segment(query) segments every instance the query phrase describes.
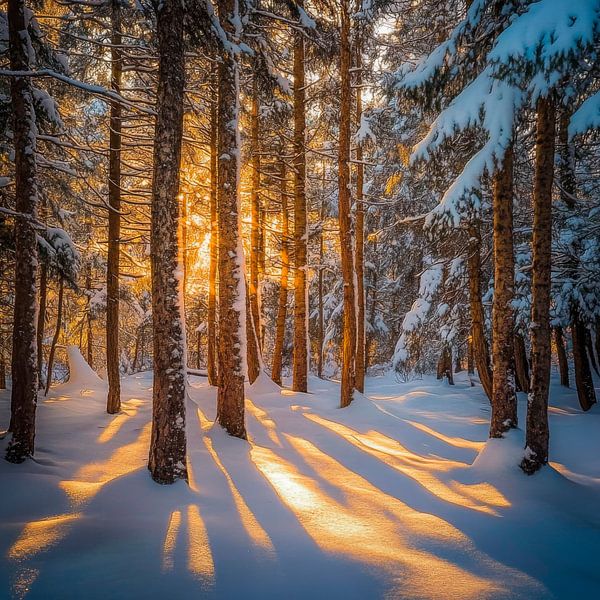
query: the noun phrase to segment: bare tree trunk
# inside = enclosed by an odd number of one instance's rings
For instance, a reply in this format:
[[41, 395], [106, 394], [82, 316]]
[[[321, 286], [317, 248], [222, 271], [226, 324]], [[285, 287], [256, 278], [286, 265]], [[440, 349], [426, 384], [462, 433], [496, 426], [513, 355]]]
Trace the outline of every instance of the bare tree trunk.
[[[31, 219], [37, 219], [38, 196], [36, 154], [36, 124], [31, 79], [27, 77], [10, 77], [13, 125], [13, 141], [15, 157], [15, 210], [25, 217], [15, 219], [15, 269], [12, 365], [11, 417], [9, 429], [13, 434], [7, 448], [6, 459], [14, 463], [20, 463], [34, 454], [35, 423], [38, 383], [37, 349], [36, 342], [36, 283], [38, 264], [38, 256], [36, 234]], [[11, 71], [29, 71], [31, 67], [27, 49], [31, 43], [27, 29], [26, 7], [23, 0], [8, 0], [9, 55]]]
[[260, 322], [259, 293], [259, 262], [261, 251], [261, 237], [260, 232], [261, 228], [260, 185], [260, 150], [259, 143], [260, 127], [258, 86], [255, 74], [253, 81], [253, 87], [250, 130], [250, 144], [251, 188], [250, 193], [251, 215], [250, 266], [249, 289], [249, 301], [252, 319], [257, 337], [261, 331]]
[[[106, 351], [108, 386], [107, 411], [110, 415], [120, 411], [119, 333], [119, 302], [120, 229], [121, 191], [121, 138], [122, 112], [120, 102], [111, 102], [110, 114], [109, 157], [109, 176], [108, 189], [109, 195], [108, 232], [107, 285], [106, 339]], [[111, 0], [111, 87], [116, 93], [120, 92], [122, 76], [122, 63], [121, 6], [119, 0]]]
[[281, 377], [283, 354], [283, 349], [285, 337], [285, 325], [287, 313], [288, 280], [289, 272], [289, 254], [288, 250], [289, 230], [287, 195], [287, 181], [285, 161], [281, 159], [280, 164], [281, 208], [281, 270], [277, 317], [276, 324], [276, 334], [273, 355], [274, 353], [272, 368], [272, 378], [275, 383], [281, 386]]
[[[93, 344], [92, 325], [91, 304], [91, 300], [92, 299], [88, 298], [88, 302], [86, 319], [87, 327], [86, 337], [87, 353], [87, 361], [90, 367], [93, 369]], [[90, 271], [91, 269], [88, 264], [86, 278], [86, 288], [89, 292], [91, 289], [91, 275]]]
[[6, 389], [6, 365], [4, 356], [3, 352], [0, 351], [0, 389]]
[[355, 383], [356, 327], [356, 306], [354, 272], [353, 243], [350, 189], [350, 140], [351, 118], [351, 84], [350, 77], [351, 59], [350, 36], [350, 9], [348, 0], [342, 0], [340, 7], [340, 98], [339, 121], [338, 190], [340, 243], [343, 286], [343, 326], [340, 404], [342, 408], [347, 406], [352, 402]]
[[467, 343], [467, 371], [469, 375], [474, 375], [475, 369], [474, 360], [473, 341], [472, 334], [470, 334]]
[[259, 354], [259, 340], [257, 331], [254, 322], [248, 294], [246, 297], [246, 317], [247, 349], [247, 374], [249, 383], [252, 384], [258, 377], [261, 367], [261, 362]]
[[[301, 31], [294, 32], [294, 59], [293, 63], [294, 89], [294, 225], [294, 327], [292, 387], [294, 391], [306, 392], [308, 380], [308, 337], [306, 296], [307, 276], [307, 212], [305, 192], [306, 165], [305, 154], [305, 132], [306, 128], [305, 105], [305, 59], [304, 38]], [[304, 8], [304, 0], [297, 1], [298, 8]]]
[[[318, 312], [317, 335], [317, 374], [319, 378], [323, 378], [324, 340], [324, 268], [323, 264], [324, 256], [324, 240], [322, 226], [319, 236], [319, 257], [318, 280]], [[322, 225], [325, 218], [325, 204], [322, 200], [320, 211], [320, 221]], [[324, 190], [325, 182], [325, 164], [323, 164], [322, 184]]]
[[484, 330], [484, 314], [481, 291], [481, 236], [478, 224], [471, 226], [469, 230], [469, 254], [467, 263], [469, 286], [470, 304], [472, 324], [472, 349], [474, 361], [483, 389], [491, 401], [493, 388], [492, 375], [489, 363], [489, 352]]
[[589, 362], [586, 355], [585, 342], [585, 326], [579, 316], [577, 308], [574, 308], [573, 317], [573, 322], [571, 326], [572, 343], [574, 360], [574, 366], [576, 385], [578, 398], [581, 408], [585, 411], [589, 410], [596, 402], [595, 390]]
[[[585, 411], [589, 410], [596, 402], [596, 395], [589, 362], [585, 347], [585, 325], [581, 317], [577, 301], [571, 301], [571, 319], [572, 349], [576, 387], [580, 406]], [[575, 196], [577, 191], [576, 186], [574, 155], [574, 149], [568, 138], [568, 127], [570, 120], [570, 112], [566, 109], [562, 109], [560, 117], [559, 136], [561, 156], [559, 163], [559, 173], [561, 185], [561, 199], [570, 210], [574, 210], [576, 206]], [[568, 267], [573, 280], [577, 275], [577, 258], [571, 258]]]
[[[369, 321], [371, 324], [371, 331], [366, 335], [365, 348], [365, 372], [367, 372], [371, 362], [371, 355], [374, 340], [373, 329], [375, 321], [377, 304], [377, 297], [378, 275], [377, 270], [373, 269], [371, 272], [371, 280], [370, 284], [371, 290], [371, 297], [370, 304]], [[377, 240], [375, 240], [373, 250], [376, 255], [377, 249]]]
[[493, 197], [494, 281], [492, 350], [493, 378], [491, 409], [490, 438], [502, 437], [506, 431], [517, 426], [517, 400], [514, 386], [513, 353], [514, 320], [512, 303], [514, 296], [513, 204], [513, 150], [510, 146], [506, 151], [502, 167], [494, 174]]
[[152, 429], [148, 467], [154, 480], [162, 484], [170, 484], [179, 479], [187, 479], [185, 415], [186, 385], [186, 356], [183, 308], [180, 304], [181, 281], [176, 277], [180, 266], [180, 254], [178, 240], [180, 165], [183, 130], [183, 110], [185, 75], [184, 60], [183, 3], [167, 0], [157, 8], [157, 29], [159, 66], [154, 143], [151, 236], [153, 350], [154, 375]]
[[559, 367], [561, 385], [565, 387], [569, 387], [569, 368], [563, 330], [561, 326], [556, 326], [554, 329], [555, 344], [556, 344]]
[[[237, 56], [232, 52], [223, 49], [218, 69], [219, 80], [218, 135], [218, 197], [219, 257], [219, 385], [217, 401], [217, 421], [232, 436], [246, 438], [244, 418], [244, 380], [247, 373], [247, 358], [243, 349], [246, 343], [246, 294], [244, 272], [244, 261], [240, 230], [240, 206], [238, 174], [240, 145], [238, 124], [239, 112], [239, 68]], [[228, 36], [233, 39], [235, 35], [235, 24], [240, 18], [236, 0], [219, 0], [218, 4], [220, 21]]]
[[554, 170], [555, 130], [555, 108], [553, 99], [539, 98], [537, 108], [536, 153], [533, 202], [532, 277], [531, 354], [532, 358], [531, 389], [529, 396], [526, 429], [526, 451], [520, 467], [530, 475], [547, 463], [549, 434], [547, 413], [551, 360], [550, 305], [552, 213], [552, 190]]
[[214, 62], [211, 73], [211, 80], [214, 87], [213, 98], [211, 103], [210, 124], [210, 172], [211, 176], [210, 191], [210, 246], [208, 310], [207, 327], [207, 368], [209, 384], [214, 386], [218, 384], [216, 331], [217, 327], [217, 283], [218, 247], [217, 195], [218, 161], [218, 148], [217, 144], [218, 128], [218, 99], [217, 95], [218, 81], [217, 64]]
[[61, 328], [63, 308], [64, 286], [64, 282], [62, 277], [60, 277], [59, 282], [57, 306], [57, 314], [55, 332], [51, 344], [48, 361], [47, 370], [47, 375], [45, 389], [45, 394], [47, 397], [53, 378], [53, 367], [56, 348], [60, 334]]
[[530, 387], [529, 366], [525, 344], [525, 340], [521, 334], [517, 333], [514, 336], [514, 352], [515, 364], [516, 380], [521, 392], [529, 393]]
[[[364, 178], [363, 151], [360, 142], [356, 150], [356, 207], [355, 240], [356, 307], [357, 315], [355, 373], [355, 387], [359, 392], [364, 393], [365, 375], [366, 368], [365, 361], [366, 348], [365, 335], [365, 300], [364, 277], [364, 239], [365, 215], [363, 199]], [[356, 76], [356, 119], [359, 126], [362, 115], [362, 95], [361, 91], [362, 77], [362, 52], [361, 33], [357, 32], [357, 41], [355, 50]]]
[[585, 331], [585, 342], [587, 350], [589, 355], [589, 359], [592, 366], [597, 375], [600, 375], [594, 352], [593, 342], [591, 335], [591, 331], [586, 326]]
[[38, 376], [38, 386], [42, 390], [45, 386], [43, 375], [43, 340], [45, 331], [45, 327], [47, 304], [47, 289], [48, 279], [46, 262], [42, 261], [40, 265], [39, 290], [39, 301], [37, 324], [37, 354]]
[[452, 354], [449, 345], [446, 343], [444, 343], [438, 360], [437, 369], [437, 379], [442, 381], [445, 377], [450, 385], [454, 385], [452, 367]]

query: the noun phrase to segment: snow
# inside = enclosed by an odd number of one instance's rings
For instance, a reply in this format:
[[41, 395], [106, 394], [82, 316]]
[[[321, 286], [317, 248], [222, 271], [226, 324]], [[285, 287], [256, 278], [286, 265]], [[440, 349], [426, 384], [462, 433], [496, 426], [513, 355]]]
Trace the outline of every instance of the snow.
[[[263, 373], [253, 386], [246, 386], [248, 442], [230, 437], [214, 424], [216, 391], [202, 377], [192, 377], [187, 409], [189, 483], [160, 486], [153, 483], [146, 468], [150, 429], [152, 373], [138, 374], [122, 379], [123, 411], [117, 415], [105, 414], [105, 388], [75, 349], [70, 349], [72, 379], [39, 402], [36, 459], [17, 466], [0, 460], [0, 473], [5, 491], [0, 500], [0, 596], [35, 598], [308, 598], [593, 598], [599, 582], [594, 558], [599, 548], [600, 452], [600, 410], [581, 413], [574, 393], [553, 383], [550, 406], [551, 465], [529, 478], [517, 466], [524, 451], [524, 431], [511, 431], [505, 439], [486, 441], [490, 408], [480, 387], [471, 388], [466, 374], [460, 373], [453, 388], [431, 378], [399, 384], [392, 374], [367, 379], [366, 396], [358, 394], [350, 408], [339, 410], [339, 384], [312, 378], [309, 395], [278, 388]], [[10, 392], [0, 391], [0, 420], [8, 422]], [[525, 396], [519, 395], [519, 420], [524, 423]]]

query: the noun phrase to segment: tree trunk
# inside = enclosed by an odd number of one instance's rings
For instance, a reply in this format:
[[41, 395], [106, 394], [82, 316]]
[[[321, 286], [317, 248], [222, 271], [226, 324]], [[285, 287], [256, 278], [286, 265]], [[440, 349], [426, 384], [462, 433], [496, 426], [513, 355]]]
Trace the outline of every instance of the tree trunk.
[[[237, 55], [223, 49], [218, 69], [219, 80], [218, 135], [218, 200], [219, 280], [219, 385], [217, 401], [217, 421], [232, 436], [246, 438], [244, 418], [244, 380], [247, 373], [247, 358], [244, 349], [246, 343], [246, 294], [244, 272], [244, 261], [240, 229], [240, 206], [238, 174], [240, 145], [238, 124], [239, 112], [239, 68]], [[235, 35], [235, 25], [240, 17], [236, 0], [218, 0], [220, 22], [231, 40]]]
[[[87, 361], [90, 367], [93, 369], [93, 350], [92, 319], [90, 306], [91, 302], [89, 301], [91, 300], [88, 296], [88, 302], [86, 319], [87, 325], [86, 339], [87, 351]], [[89, 292], [91, 289], [91, 276], [90, 272], [91, 268], [88, 266], [87, 270], [86, 279], [86, 288]]]
[[151, 236], [153, 351], [154, 374], [152, 428], [148, 467], [154, 480], [162, 484], [169, 484], [179, 479], [187, 479], [185, 416], [186, 384], [186, 351], [184, 337], [183, 307], [180, 302], [182, 280], [177, 275], [180, 268], [180, 255], [178, 241], [180, 166], [183, 126], [183, 110], [185, 75], [184, 62], [183, 3], [167, 0], [157, 8], [157, 30], [159, 65], [154, 143]]
[[3, 353], [0, 353], [0, 389], [6, 389], [6, 368], [5, 359]]
[[250, 302], [249, 295], [246, 295], [246, 311], [247, 355], [247, 374], [249, 383], [252, 384], [258, 377], [261, 367], [261, 361], [259, 353], [259, 339], [257, 330], [253, 318]]
[[350, 75], [351, 59], [350, 36], [350, 9], [348, 0], [342, 0], [340, 12], [340, 90], [339, 129], [338, 183], [339, 223], [342, 277], [343, 283], [343, 326], [340, 407], [346, 407], [352, 402], [355, 383], [356, 327], [356, 306], [354, 274], [353, 244], [350, 187], [350, 141], [351, 119], [351, 88]]
[[549, 434], [547, 414], [551, 359], [550, 307], [552, 212], [552, 190], [554, 170], [555, 130], [555, 107], [552, 99], [540, 98], [537, 105], [537, 121], [535, 167], [533, 202], [532, 273], [531, 355], [532, 359], [531, 382], [531, 390], [529, 396], [526, 429], [526, 450], [521, 466], [526, 473], [531, 474], [547, 463]]
[[261, 232], [260, 183], [260, 149], [259, 145], [260, 125], [259, 109], [260, 109], [258, 93], [257, 76], [253, 77], [253, 88], [250, 121], [250, 150], [251, 184], [250, 196], [251, 212], [250, 266], [249, 289], [249, 301], [253, 325], [258, 338], [261, 330], [260, 322], [259, 291], [259, 262], [261, 251]]
[[[294, 35], [294, 54], [293, 65], [294, 87], [294, 136], [293, 140], [294, 162], [294, 326], [292, 387], [294, 391], [306, 392], [308, 379], [308, 319], [306, 302], [307, 268], [307, 210], [305, 192], [306, 164], [305, 153], [305, 131], [306, 127], [305, 108], [305, 58], [304, 37], [302, 32], [296, 31]], [[304, 0], [297, 1], [298, 8], [304, 8]]]
[[449, 345], [446, 343], [444, 343], [438, 360], [437, 371], [437, 379], [442, 381], [445, 377], [450, 385], [454, 385], [452, 367], [452, 354]]
[[492, 352], [493, 374], [491, 409], [490, 438], [502, 437], [506, 431], [517, 426], [517, 401], [514, 387], [513, 350], [514, 323], [512, 303], [514, 296], [513, 205], [513, 150], [510, 146], [506, 151], [502, 167], [494, 174], [493, 195], [494, 283]]
[[43, 375], [43, 340], [45, 331], [45, 327], [47, 303], [47, 286], [48, 282], [46, 261], [42, 261], [40, 265], [39, 290], [39, 302], [37, 324], [37, 337], [36, 335], [37, 349], [38, 381], [38, 388], [42, 390], [45, 386]]
[[51, 344], [48, 361], [46, 382], [45, 389], [45, 394], [47, 397], [53, 378], [53, 367], [56, 348], [60, 334], [61, 328], [63, 307], [64, 287], [64, 282], [62, 277], [60, 276], [59, 281], [57, 309], [57, 315], [55, 331]]
[[[580, 405], [585, 412], [596, 402], [595, 390], [587, 353], [585, 347], [585, 326], [581, 318], [577, 300], [571, 299], [571, 316], [572, 349], [576, 388]], [[561, 199], [568, 208], [573, 211], [576, 209], [575, 195], [576, 197], [575, 156], [574, 149], [568, 138], [568, 127], [570, 120], [570, 111], [563, 108], [560, 115], [559, 132], [560, 151], [559, 172], [561, 187]], [[578, 267], [576, 258], [570, 258], [568, 266], [569, 276], [572, 280], [576, 280]]]
[[586, 326], [585, 331], [585, 342], [587, 350], [589, 355], [589, 359], [592, 366], [597, 375], [600, 375], [594, 352], [594, 348], [590, 330]]
[[214, 62], [211, 74], [211, 80], [214, 87], [210, 118], [210, 240], [208, 312], [207, 325], [207, 363], [208, 381], [210, 385], [214, 386], [218, 385], [218, 372], [216, 331], [217, 327], [217, 289], [218, 243], [217, 198], [218, 156], [217, 138], [218, 132], [218, 97], [217, 93], [218, 83], [218, 67]]
[[[323, 224], [325, 217], [325, 202], [322, 200], [320, 211], [321, 230], [319, 234], [319, 256], [318, 279], [318, 311], [317, 334], [317, 374], [319, 378], [323, 378], [324, 342], [324, 267], [323, 263], [324, 259], [324, 247]], [[325, 186], [325, 164], [323, 164], [322, 183], [323, 190]]]
[[272, 367], [272, 378], [275, 383], [281, 386], [281, 376], [285, 335], [285, 326], [287, 311], [288, 281], [289, 269], [289, 254], [288, 250], [289, 228], [287, 198], [287, 189], [286, 168], [283, 158], [280, 162], [281, 208], [281, 270], [276, 327], [273, 362]]
[[[356, 285], [356, 321], [357, 325], [356, 334], [355, 387], [359, 392], [364, 393], [365, 373], [366, 369], [365, 360], [366, 349], [365, 334], [365, 300], [364, 277], [364, 229], [365, 215], [363, 199], [364, 178], [363, 151], [360, 142], [356, 149], [356, 211], [355, 234], [355, 263]], [[362, 77], [362, 54], [361, 33], [357, 32], [357, 40], [355, 52], [356, 74], [356, 120], [360, 127], [362, 112], [362, 95], [361, 91]]]
[[556, 326], [554, 329], [555, 344], [556, 344], [559, 367], [561, 385], [565, 387], [569, 387], [569, 368], [563, 330], [561, 326]]
[[469, 254], [467, 264], [469, 285], [470, 307], [472, 323], [472, 349], [474, 362], [477, 369], [482, 386], [491, 402], [493, 388], [492, 375], [489, 363], [489, 354], [488, 345], [485, 337], [484, 314], [481, 290], [481, 235], [478, 223], [469, 227]]
[[525, 344], [525, 340], [521, 334], [515, 333], [513, 342], [514, 346], [515, 371], [516, 377], [516, 381], [520, 391], [527, 393], [529, 393], [530, 389], [529, 364]]
[[[110, 133], [108, 198], [109, 202], [108, 223], [107, 293], [106, 324], [106, 352], [108, 385], [107, 412], [112, 415], [120, 411], [119, 334], [119, 302], [120, 228], [121, 192], [121, 106], [119, 102], [112, 102], [110, 110]], [[122, 60], [121, 9], [120, 0], [111, 0], [111, 89], [120, 94], [122, 75]]]
[[[34, 454], [35, 416], [37, 399], [38, 377], [36, 335], [36, 283], [38, 264], [38, 256], [36, 234], [31, 219], [37, 219], [38, 196], [36, 154], [36, 124], [31, 79], [27, 77], [10, 77], [12, 107], [15, 172], [15, 210], [24, 216], [15, 219], [15, 269], [12, 365], [11, 418], [9, 427], [12, 436], [7, 448], [6, 457], [9, 462], [20, 463]], [[10, 67], [12, 71], [29, 71], [31, 67], [27, 50], [30, 44], [26, 23], [26, 8], [23, 0], [8, 0], [9, 51]]]
[[473, 344], [473, 338], [472, 334], [470, 334], [467, 343], [467, 371], [468, 375], [474, 375], [475, 370]]
[[576, 385], [578, 398], [581, 408], [585, 411], [589, 410], [596, 402], [595, 390], [589, 362], [587, 358], [585, 346], [585, 326], [578, 314], [578, 309], [574, 307], [573, 320], [571, 327], [572, 345]]

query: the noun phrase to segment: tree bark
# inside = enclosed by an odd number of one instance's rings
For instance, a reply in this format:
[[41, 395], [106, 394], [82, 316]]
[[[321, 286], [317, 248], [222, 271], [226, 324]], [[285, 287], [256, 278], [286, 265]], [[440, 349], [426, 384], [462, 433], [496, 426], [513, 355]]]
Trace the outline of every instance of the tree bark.
[[53, 375], [53, 367], [56, 348], [60, 334], [62, 319], [64, 291], [64, 282], [62, 277], [60, 277], [59, 282], [57, 306], [57, 314], [55, 332], [51, 344], [48, 361], [46, 382], [45, 389], [45, 395], [47, 396], [52, 383]]
[[552, 190], [554, 170], [555, 135], [555, 111], [554, 100], [547, 98], [539, 98], [537, 107], [536, 150], [533, 200], [532, 275], [531, 352], [532, 361], [531, 380], [531, 390], [529, 395], [526, 428], [526, 451], [520, 467], [530, 475], [547, 463], [549, 434], [547, 409], [550, 377], [551, 355], [550, 310], [552, 211]]
[[[110, 112], [108, 201], [109, 199], [108, 224], [107, 292], [106, 325], [106, 352], [108, 385], [107, 412], [112, 415], [120, 411], [119, 332], [119, 303], [120, 227], [121, 193], [121, 141], [122, 111], [120, 102], [111, 102]], [[122, 52], [120, 47], [122, 43], [121, 29], [122, 25], [120, 0], [111, 0], [111, 89], [120, 94], [122, 75]]]
[[503, 163], [494, 175], [493, 194], [494, 285], [494, 293], [492, 314], [493, 328], [492, 361], [493, 365], [490, 434], [491, 438], [502, 437], [506, 431], [517, 426], [517, 400], [514, 386], [513, 351], [514, 322], [512, 303], [514, 296], [513, 204], [513, 150], [510, 146], [506, 151]]
[[581, 408], [585, 411], [589, 410], [596, 402], [595, 390], [589, 362], [586, 355], [585, 342], [585, 326], [578, 314], [577, 308], [574, 308], [571, 330], [575, 377], [578, 398]]
[[47, 303], [47, 289], [48, 279], [46, 262], [42, 261], [40, 265], [38, 310], [37, 327], [37, 334], [36, 338], [37, 344], [38, 384], [39, 389], [43, 389], [45, 385], [43, 377], [43, 340], [45, 331], [45, 327]]
[[587, 350], [589, 355], [589, 359], [592, 366], [597, 375], [600, 375], [594, 352], [594, 348], [590, 329], [586, 327], [585, 330], [585, 342]]
[[[90, 367], [93, 369], [93, 344], [92, 325], [91, 304], [91, 300], [88, 296], [88, 302], [86, 319], [87, 327], [86, 337], [87, 357], [87, 361]], [[91, 292], [91, 268], [88, 264], [86, 278], [86, 289]]]
[[339, 225], [342, 275], [343, 285], [343, 324], [340, 407], [346, 407], [352, 402], [355, 383], [356, 329], [356, 306], [354, 272], [353, 241], [350, 190], [350, 141], [351, 119], [351, 84], [350, 77], [351, 59], [350, 36], [350, 9], [348, 0], [342, 0], [340, 7], [340, 94], [339, 127], [338, 181]]
[[[589, 361], [585, 346], [585, 325], [582, 319], [577, 301], [572, 298], [571, 305], [571, 327], [572, 349], [576, 388], [580, 405], [584, 411], [589, 410], [596, 402], [596, 395]], [[568, 125], [570, 121], [570, 111], [563, 109], [560, 116], [559, 136], [561, 155], [559, 163], [559, 173], [561, 184], [561, 199], [570, 210], [575, 210], [576, 206], [575, 196], [577, 191], [576, 186], [574, 155], [574, 149], [568, 138]], [[570, 258], [568, 268], [571, 277], [574, 281], [577, 276], [577, 258]]]
[[[294, 159], [294, 320], [292, 386], [294, 391], [306, 392], [308, 381], [308, 320], [306, 296], [307, 287], [307, 211], [305, 191], [306, 168], [305, 149], [306, 122], [305, 109], [305, 58], [304, 37], [302, 32], [296, 31], [294, 35], [294, 52], [293, 65], [294, 87], [294, 135], [293, 139]], [[298, 8], [304, 8], [304, 0], [297, 1]]]
[[253, 88], [250, 121], [250, 150], [251, 184], [250, 196], [251, 212], [250, 266], [249, 289], [249, 301], [254, 329], [258, 338], [261, 330], [259, 288], [259, 263], [261, 251], [261, 218], [260, 195], [260, 149], [259, 144], [260, 126], [258, 86], [255, 74], [253, 81]]
[[[356, 285], [356, 347], [355, 370], [355, 387], [359, 392], [364, 393], [364, 387], [366, 370], [365, 313], [364, 264], [364, 257], [365, 213], [363, 199], [364, 178], [363, 151], [362, 146], [359, 142], [356, 149], [356, 210], [355, 233], [355, 263]], [[361, 121], [362, 113], [362, 95], [361, 91], [362, 77], [362, 53], [361, 32], [357, 32], [357, 41], [355, 51], [356, 79], [356, 119], [359, 126]]]
[[481, 235], [478, 223], [469, 227], [469, 245], [468, 250], [469, 254], [467, 263], [469, 286], [470, 308], [472, 324], [472, 349], [474, 362], [477, 369], [482, 386], [491, 402], [493, 385], [492, 374], [489, 363], [489, 352], [485, 334], [483, 305], [481, 291]]
[[183, 311], [180, 301], [181, 294], [180, 255], [178, 240], [180, 165], [183, 130], [183, 110], [185, 75], [184, 62], [183, 4], [174, 0], [165, 0], [157, 8], [157, 30], [159, 65], [154, 144], [151, 235], [152, 305], [153, 339], [153, 362], [154, 370], [152, 432], [148, 467], [154, 480], [162, 484], [170, 484], [179, 479], [187, 479], [185, 416], [186, 384], [186, 368]]
[[218, 385], [218, 370], [216, 334], [217, 326], [217, 279], [218, 257], [218, 231], [217, 208], [218, 162], [218, 149], [217, 145], [218, 127], [218, 67], [214, 62], [211, 73], [211, 80], [214, 87], [213, 99], [211, 103], [210, 124], [210, 215], [209, 280], [207, 331], [207, 363], [208, 381], [210, 385], [214, 386]]
[[555, 344], [556, 344], [559, 367], [560, 379], [561, 385], [565, 387], [569, 387], [569, 368], [563, 330], [561, 326], [556, 326], [554, 329]]
[[[240, 229], [239, 167], [240, 151], [238, 122], [239, 114], [239, 68], [237, 55], [224, 48], [218, 68], [219, 83], [218, 132], [218, 182], [219, 296], [219, 386], [217, 400], [217, 421], [232, 436], [246, 438], [244, 418], [244, 380], [247, 373], [247, 358], [244, 349], [246, 342], [246, 287], [244, 273], [244, 261]], [[236, 0], [219, 0], [218, 4], [220, 21], [229, 38], [235, 39], [235, 25], [240, 18]]]
[[521, 392], [529, 393], [530, 389], [529, 364], [525, 345], [525, 341], [522, 335], [515, 332], [513, 344], [514, 344], [515, 371], [517, 384]]
[[[37, 219], [38, 195], [36, 155], [36, 120], [31, 79], [27, 77], [10, 77], [13, 125], [13, 141], [15, 157], [15, 209], [25, 217], [15, 219], [15, 269], [12, 365], [11, 417], [9, 430], [13, 433], [7, 448], [6, 457], [9, 462], [20, 463], [34, 454], [35, 426], [35, 415], [37, 399], [38, 376], [36, 336], [36, 282], [38, 266], [38, 256], [36, 234], [31, 219]], [[26, 23], [26, 9], [24, 0], [8, 0], [9, 51], [10, 67], [12, 71], [29, 71], [31, 67], [28, 52], [30, 41]]]
[[276, 331], [274, 349], [273, 353], [272, 376], [273, 381], [281, 386], [281, 376], [283, 356], [283, 349], [285, 337], [285, 325], [287, 313], [288, 280], [289, 272], [289, 254], [288, 250], [289, 228], [287, 198], [287, 184], [286, 167], [283, 158], [280, 162], [281, 208], [281, 267], [280, 284], [278, 300], [278, 308], [276, 324]]

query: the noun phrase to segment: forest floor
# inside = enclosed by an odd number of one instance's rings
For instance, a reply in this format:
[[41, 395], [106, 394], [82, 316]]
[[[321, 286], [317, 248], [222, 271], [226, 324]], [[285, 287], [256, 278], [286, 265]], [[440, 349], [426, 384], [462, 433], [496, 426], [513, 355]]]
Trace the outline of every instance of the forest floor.
[[[0, 459], [0, 598], [86, 599], [147, 598], [359, 598], [370, 599], [597, 598], [600, 587], [600, 411], [597, 406], [585, 415], [578, 408], [575, 393], [553, 384], [550, 414], [552, 466], [529, 478], [517, 466], [523, 448], [523, 430], [516, 430], [506, 439], [486, 442], [490, 408], [479, 386], [472, 388], [463, 373], [453, 388], [430, 377], [399, 384], [392, 375], [368, 378], [366, 396], [358, 395], [350, 408], [338, 410], [338, 384], [311, 378], [309, 395], [278, 388], [263, 376], [247, 392], [248, 442], [228, 437], [211, 423], [215, 415], [215, 393], [201, 377], [192, 377], [188, 409], [189, 485], [157, 486], [146, 469], [150, 427], [152, 373], [137, 374], [123, 379], [123, 413], [113, 416], [104, 413], [105, 389], [101, 380], [80, 373], [72, 382], [56, 387], [39, 406], [36, 459], [17, 466]], [[9, 393], [0, 393], [0, 424], [8, 423]], [[524, 424], [525, 397], [520, 395], [520, 422]]]

